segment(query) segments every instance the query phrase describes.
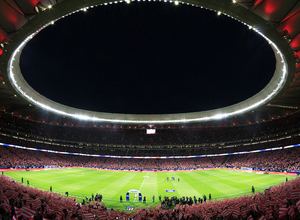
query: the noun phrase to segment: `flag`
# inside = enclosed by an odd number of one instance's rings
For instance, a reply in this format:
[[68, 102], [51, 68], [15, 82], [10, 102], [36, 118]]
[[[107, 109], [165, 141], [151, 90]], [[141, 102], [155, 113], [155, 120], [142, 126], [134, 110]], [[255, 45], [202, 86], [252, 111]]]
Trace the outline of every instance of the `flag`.
[[27, 207], [23, 207], [19, 210], [21, 210], [22, 214], [23, 217], [29, 219], [33, 216], [34, 216], [36, 212], [31, 209]]
[[266, 220], [265, 216], [263, 215], [261, 216], [256, 220]]
[[228, 209], [225, 208], [221, 213], [221, 216], [225, 216], [225, 217], [229, 215], [230, 214], [228, 210]]
[[19, 218], [22, 214], [21, 210], [17, 207], [16, 206], [14, 207], [15, 213], [17, 218]]
[[4, 194], [0, 194], [0, 201], [4, 202], [5, 203], [9, 204], [9, 200], [8, 199]]
[[255, 212], [258, 212], [257, 208], [257, 204], [253, 203], [255, 204], [250, 205], [251, 209]]
[[95, 218], [93, 214], [89, 213], [86, 213], [82, 215], [82, 219], [85, 220], [95, 220]]
[[18, 198], [19, 193], [17, 192], [13, 192], [12, 195], [12, 199], [13, 197], [14, 201], [19, 202], [20, 200], [19, 196]]
[[45, 212], [46, 210], [47, 214], [51, 214], [50, 215], [55, 213], [54, 209], [50, 206], [48, 204], [45, 209]]
[[290, 193], [290, 197], [288, 198], [293, 199], [298, 199], [299, 197], [299, 192], [296, 192], [294, 191]]
[[35, 198], [37, 199], [33, 200], [31, 204], [33, 209], [36, 210], [41, 207], [41, 200], [39, 198]]
[[299, 212], [300, 210], [300, 200], [298, 200], [296, 204], [296, 206]]
[[273, 215], [272, 214], [272, 210], [267, 210], [265, 214], [266, 219], [274, 219]]
[[289, 215], [291, 219], [295, 219], [296, 217], [295, 210], [293, 205], [291, 205], [288, 209], [288, 215]]
[[179, 218], [180, 220], [183, 216], [183, 213], [181, 212], [179, 212]]
[[254, 220], [251, 214], [247, 219], [248, 220]]
[[232, 213], [232, 216], [237, 219], [238, 219], [238, 217], [241, 213], [239, 209], [234, 209]]
[[288, 211], [288, 208], [281, 206], [279, 209], [279, 217], [280, 219], [285, 217]]
[[3, 203], [0, 207], [2, 207], [6, 213], [11, 213], [11, 208], [9, 204], [5, 203]]
[[241, 216], [244, 218], [246, 218], [248, 213], [248, 210], [245, 208], [243, 208], [241, 212]]
[[57, 212], [56, 215], [55, 220], [62, 220], [63, 214], [62, 212]]

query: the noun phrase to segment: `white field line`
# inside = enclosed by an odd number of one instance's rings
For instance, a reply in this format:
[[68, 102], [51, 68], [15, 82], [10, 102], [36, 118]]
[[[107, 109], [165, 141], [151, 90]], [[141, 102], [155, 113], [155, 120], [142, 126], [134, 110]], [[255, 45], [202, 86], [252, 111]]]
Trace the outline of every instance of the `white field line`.
[[209, 172], [205, 172], [205, 173], [210, 175], [213, 176], [220, 178], [225, 179], [229, 181], [233, 181], [234, 182], [239, 183], [239, 181], [235, 181], [231, 179], [227, 178], [217, 175], [212, 174]]
[[148, 171], [139, 189], [139, 191], [140, 191], [146, 179], [147, 177], [148, 179]]
[[[147, 177], [148, 179], [148, 171], [147, 174], [146, 174], [142, 183], [138, 191], [140, 192], [141, 189], [146, 179]], [[135, 197], [134, 202], [136, 199]]]

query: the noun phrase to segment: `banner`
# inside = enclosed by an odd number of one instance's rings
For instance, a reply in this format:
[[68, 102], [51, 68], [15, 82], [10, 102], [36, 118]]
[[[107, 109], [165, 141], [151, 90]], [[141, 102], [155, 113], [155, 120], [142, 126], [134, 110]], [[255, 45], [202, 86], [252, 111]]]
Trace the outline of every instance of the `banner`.
[[213, 154], [205, 155], [200, 155], [180, 156], [166, 156], [156, 157], [146, 156], [148, 157], [142, 156], [125, 156], [105, 155], [85, 154], [79, 153], [63, 152], [50, 150], [33, 148], [20, 146], [16, 145], [11, 145], [3, 143], [0, 143], [0, 145], [15, 148], [23, 149], [27, 150], [40, 151], [44, 152], [61, 154], [72, 155], [84, 156], [97, 157], [117, 158], [138, 159], [175, 159], [186, 158], [207, 157], [224, 156], [242, 154], [255, 153], [267, 151], [281, 150], [284, 149], [298, 147], [300, 146], [300, 144], [286, 146], [282, 147], [278, 147], [265, 149], [249, 151], [236, 152], [232, 153]]

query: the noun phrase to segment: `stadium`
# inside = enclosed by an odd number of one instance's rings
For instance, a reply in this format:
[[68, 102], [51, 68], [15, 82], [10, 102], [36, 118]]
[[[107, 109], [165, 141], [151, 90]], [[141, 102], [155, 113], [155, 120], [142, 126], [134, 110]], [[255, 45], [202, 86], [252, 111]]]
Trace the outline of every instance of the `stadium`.
[[74, 0], [0, 0], [0, 137], [1, 149], [0, 166], [2, 173], [0, 180], [0, 213], [2, 219], [300, 219], [300, 181], [297, 177], [300, 172], [299, 142], [300, 138], [299, 122], [300, 42], [300, 0], [211, 0], [165, 1], [161, 4], [184, 5], [207, 9], [219, 16], [225, 16], [240, 23], [261, 37], [272, 48], [276, 62], [276, 66], [270, 82], [256, 94], [246, 99], [230, 105], [201, 111], [160, 114], [134, 114], [94, 111], [78, 108], [54, 101], [39, 93], [28, 84], [21, 73], [20, 57], [25, 46], [45, 29], [59, 21], [96, 8], [117, 4], [129, 5], [139, 1]]

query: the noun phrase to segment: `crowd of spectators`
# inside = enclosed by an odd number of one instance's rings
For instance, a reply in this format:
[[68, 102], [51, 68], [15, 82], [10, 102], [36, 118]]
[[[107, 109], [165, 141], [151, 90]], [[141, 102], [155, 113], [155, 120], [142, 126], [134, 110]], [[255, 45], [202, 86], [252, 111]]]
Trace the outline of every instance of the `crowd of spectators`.
[[5, 146], [0, 146], [0, 167], [7, 168], [11, 168], [24, 167], [29, 168], [49, 166], [59, 166], [61, 167], [70, 166], [91, 167], [107, 169], [145, 170], [171, 170], [192, 169], [196, 169], [214, 167], [224, 167], [237, 168], [248, 167], [256, 169], [260, 169], [270, 171], [300, 171], [300, 147], [254, 153], [231, 155], [224, 156], [202, 157], [180, 158], [163, 158], [159, 159], [153, 158], [125, 158], [103, 157], [83, 156], [54, 153], [22, 149]]
[[160, 160], [158, 159], [145, 159], [140, 161], [142, 162], [140, 163], [141, 167], [145, 170], [150, 170], [157, 169], [159, 168]]
[[89, 167], [104, 167], [103, 165], [105, 164], [106, 158], [98, 157], [89, 157], [89, 159], [86, 163], [85, 165]]
[[269, 151], [257, 153], [246, 154], [236, 155], [228, 158], [228, 161], [224, 165], [226, 166], [239, 168], [244, 167], [248, 167], [259, 168], [265, 170], [299, 170], [300, 166], [299, 167], [300, 157], [300, 148], [294, 149], [287, 149], [283, 150]]
[[[109, 219], [162, 219], [178, 219], [182, 220], [189, 219], [197, 220], [220, 219], [298, 219], [300, 218], [300, 179], [298, 178], [267, 189], [262, 193], [259, 192], [232, 199], [207, 200], [203, 198], [200, 200], [189, 198], [180, 202], [173, 198], [170, 199], [166, 198], [158, 205], [152, 208], [150, 204], [147, 208], [138, 208], [132, 212], [128, 213], [118, 210], [109, 210], [99, 201], [91, 201], [87, 203], [79, 203], [75, 198], [67, 197], [48, 191], [42, 191], [38, 189], [23, 185], [4, 175], [0, 175], [0, 219], [6, 220], [13, 219], [35, 219], [39, 220], [46, 219], [89, 219], [93, 220], [97, 219], [102, 220]], [[174, 204], [167, 202], [174, 199]]]
[[[258, 124], [235, 126], [206, 126], [184, 129], [164, 129], [158, 130], [156, 135], [146, 135], [144, 129], [123, 129], [91, 127], [75, 127], [45, 124], [23, 119], [7, 114], [0, 114], [0, 142], [27, 147], [63, 152], [116, 156], [163, 157], [154, 159], [82, 156], [21, 149], [5, 146], [0, 146], [0, 168], [14, 168], [23, 167], [30, 168], [51, 166], [60, 167], [73, 166], [109, 169], [144, 170], [166, 170], [197, 169], [213, 167], [248, 168], [283, 172], [300, 171], [300, 147], [256, 153], [239, 154], [220, 156], [181, 158], [164, 158], [170, 156], [207, 155], [249, 151], [270, 148], [275, 148], [300, 143], [300, 114], [289, 115], [285, 118]], [[153, 209], [139, 209], [131, 214], [118, 211], [107, 210], [101, 202], [93, 202], [84, 205], [71, 198], [66, 198], [61, 195], [50, 192], [45, 192], [18, 184], [3, 174], [0, 178], [0, 219], [11, 219], [13, 215], [26, 219], [31, 218], [25, 213], [33, 213], [36, 219], [61, 217], [79, 219], [113, 219], [120, 217], [139, 219], [217, 219], [223, 218], [232, 219], [300, 219], [300, 182], [299, 178], [263, 192], [239, 198], [204, 202], [193, 202], [188, 205], [177, 204], [171, 209], [167, 210], [162, 206], [157, 206]]]
[[296, 136], [288, 138], [276, 140], [272, 140], [261, 142], [256, 142], [239, 145], [224, 146], [206, 147], [201, 146], [197, 147], [177, 147], [165, 149], [158, 148], [146, 149], [134, 149], [129, 146], [118, 148], [120, 147], [112, 146], [107, 147], [103, 146], [83, 146], [79, 143], [76, 145], [72, 145], [60, 144], [55, 142], [32, 140], [19, 137], [15, 136], [11, 136], [5, 135], [0, 133], [0, 143], [4, 143], [21, 146], [33, 148], [41, 149], [64, 152], [103, 155], [131, 156], [146, 156], [150, 157], [159, 156], [181, 156], [200, 155], [204, 155], [217, 154], [238, 152], [247, 151], [286, 146], [300, 143], [300, 136]]
[[[198, 168], [203, 168], [212, 167], [213, 165], [212, 159], [209, 157], [205, 157], [207, 158], [196, 158], [194, 159], [195, 167]], [[217, 159], [216, 157], [215, 159]]]
[[268, 140], [272, 137], [279, 138], [288, 134], [292, 135], [300, 133], [300, 114], [296, 114], [272, 121], [254, 124], [230, 126], [210, 126], [206, 125], [194, 128], [180, 129], [158, 129], [156, 135], [147, 135], [144, 129], [124, 129], [108, 127], [109, 128], [93, 127], [77, 127], [45, 124], [19, 118], [10, 114], [0, 114], [0, 131], [21, 137], [58, 143], [61, 144], [81, 144], [85, 146], [104, 146], [108, 145], [127, 146], [145, 146], [150, 149], [156, 146], [189, 145], [200, 145], [231, 142], [236, 143], [253, 142], [261, 140]]

